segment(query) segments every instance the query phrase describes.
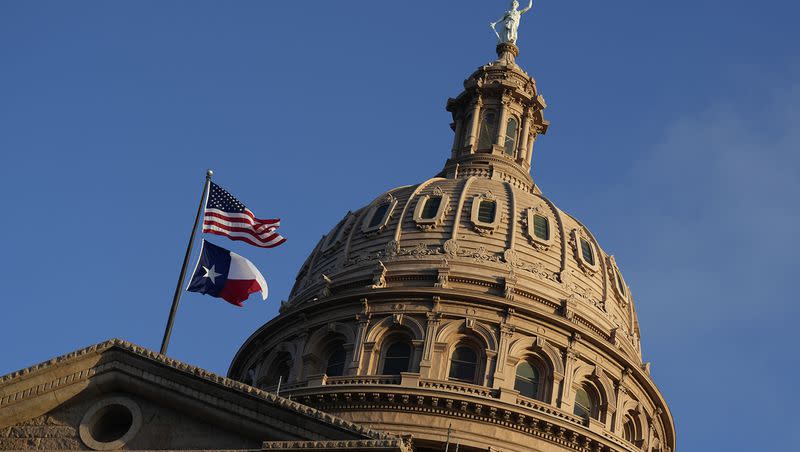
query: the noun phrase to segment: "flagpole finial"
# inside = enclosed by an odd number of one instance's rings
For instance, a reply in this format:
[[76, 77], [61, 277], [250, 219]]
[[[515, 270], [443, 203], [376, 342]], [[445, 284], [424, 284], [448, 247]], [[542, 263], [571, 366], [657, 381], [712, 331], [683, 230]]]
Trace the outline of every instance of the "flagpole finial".
[[212, 177], [214, 173], [213, 174], [213, 170], [209, 169], [207, 171], [207, 176], [208, 178]]

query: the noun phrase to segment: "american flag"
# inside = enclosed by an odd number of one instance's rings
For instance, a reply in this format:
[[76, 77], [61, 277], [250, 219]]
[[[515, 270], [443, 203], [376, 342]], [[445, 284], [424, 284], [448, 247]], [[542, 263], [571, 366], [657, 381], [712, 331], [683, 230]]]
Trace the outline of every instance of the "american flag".
[[285, 242], [285, 238], [275, 232], [280, 225], [280, 219], [258, 219], [247, 207], [231, 194], [213, 182], [211, 182], [205, 208], [203, 227], [203, 232], [225, 236], [233, 240], [243, 241], [255, 246], [266, 248], [275, 247]]

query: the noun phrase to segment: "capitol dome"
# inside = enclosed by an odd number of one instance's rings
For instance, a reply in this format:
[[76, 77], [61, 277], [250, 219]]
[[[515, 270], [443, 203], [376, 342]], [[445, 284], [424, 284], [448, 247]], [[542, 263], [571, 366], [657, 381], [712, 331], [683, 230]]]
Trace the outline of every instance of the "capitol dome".
[[498, 45], [498, 59], [479, 68], [464, 81], [464, 90], [446, 103], [452, 115], [453, 146], [441, 172], [422, 183], [395, 188], [376, 197], [371, 203], [348, 213], [318, 242], [299, 272], [294, 286], [279, 315], [255, 332], [238, 351], [228, 373], [233, 378], [283, 395], [368, 427], [412, 437], [417, 451], [442, 450], [445, 442], [458, 443], [461, 451], [535, 451], [587, 450], [673, 451], [675, 434], [671, 413], [641, 358], [640, 333], [631, 293], [613, 256], [602, 248], [588, 228], [546, 198], [529, 174], [535, 140], [547, 131], [544, 102], [533, 79], [516, 64], [517, 46], [507, 43]]

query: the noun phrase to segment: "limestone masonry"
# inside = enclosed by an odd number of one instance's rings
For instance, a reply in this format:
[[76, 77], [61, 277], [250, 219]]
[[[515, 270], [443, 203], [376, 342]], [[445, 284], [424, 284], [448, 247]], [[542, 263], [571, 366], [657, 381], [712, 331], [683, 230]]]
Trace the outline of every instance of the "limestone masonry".
[[325, 451], [505, 451], [674, 451], [675, 433], [672, 415], [641, 357], [639, 327], [631, 293], [616, 262], [582, 223], [554, 205], [529, 175], [535, 141], [549, 129], [543, 114], [546, 105], [533, 79], [514, 62], [519, 49], [508, 41], [497, 46], [498, 59], [480, 67], [464, 81], [464, 90], [446, 103], [452, 115], [453, 146], [442, 170], [429, 180], [380, 193], [370, 204], [348, 213], [320, 240], [300, 270], [290, 296], [278, 316], [253, 333], [234, 357], [227, 379], [120, 340], [112, 340], [0, 378], [0, 449], [216, 449], [314, 450]]

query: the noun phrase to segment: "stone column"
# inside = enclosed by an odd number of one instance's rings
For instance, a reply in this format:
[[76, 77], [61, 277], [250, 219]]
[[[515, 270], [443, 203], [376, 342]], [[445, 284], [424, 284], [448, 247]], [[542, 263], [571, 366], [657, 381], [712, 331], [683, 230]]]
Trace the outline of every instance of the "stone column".
[[510, 342], [515, 330], [513, 326], [508, 325], [508, 323], [504, 322], [500, 324], [500, 340], [498, 346], [498, 351], [497, 360], [493, 380], [493, 388], [505, 387], [505, 370]]
[[[419, 370], [421, 378], [430, 378], [432, 364], [431, 360], [436, 331], [437, 331], [441, 321], [441, 313], [435, 311], [427, 312], [427, 324]], [[439, 304], [436, 300], [434, 303]]]
[[363, 308], [361, 312], [356, 315], [358, 326], [352, 350], [352, 359], [348, 366], [348, 370], [347, 374], [352, 375], [358, 375], [366, 371], [362, 361], [367, 330], [369, 325], [369, 321], [371, 316], [369, 309], [367, 298], [361, 298]]
[[511, 99], [505, 92], [501, 99], [500, 105], [499, 120], [497, 131], [497, 136], [495, 142], [496, 145], [500, 146], [501, 149], [501, 153], [504, 153], [504, 143], [507, 130], [506, 131], [507, 125], [508, 113], [510, 109]]
[[565, 374], [559, 398], [556, 405], [563, 410], [571, 413], [573, 409], [574, 398], [574, 394], [571, 388], [573, 381], [573, 372], [577, 361], [581, 354], [575, 350], [570, 346], [564, 353], [564, 362]]
[[522, 116], [522, 125], [518, 142], [518, 146], [516, 152], [516, 158], [519, 163], [526, 163], [530, 166], [530, 161], [528, 158], [527, 146], [530, 129], [531, 117], [530, 108], [526, 108]]

